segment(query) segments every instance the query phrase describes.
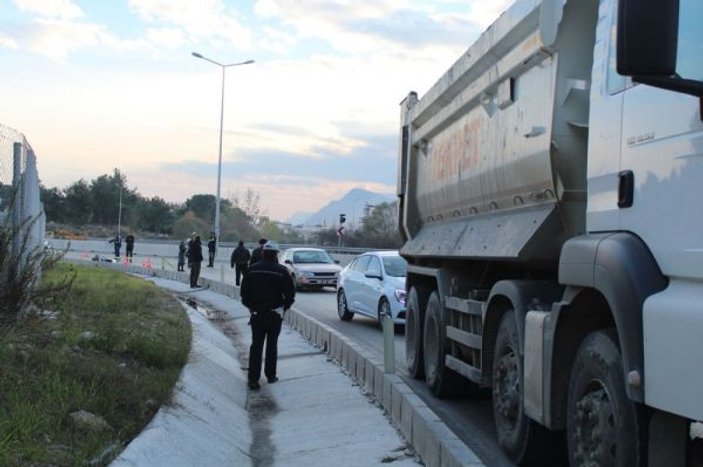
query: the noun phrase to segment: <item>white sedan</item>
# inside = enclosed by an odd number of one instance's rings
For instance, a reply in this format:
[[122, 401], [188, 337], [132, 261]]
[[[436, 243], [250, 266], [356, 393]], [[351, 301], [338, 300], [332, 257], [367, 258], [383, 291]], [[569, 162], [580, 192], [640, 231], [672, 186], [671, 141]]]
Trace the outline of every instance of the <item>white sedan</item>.
[[376, 318], [380, 324], [383, 316], [390, 314], [395, 324], [405, 324], [405, 280], [407, 268], [406, 261], [395, 251], [380, 251], [366, 253], [359, 256], [343, 269], [340, 275], [337, 290], [337, 306], [339, 318], [344, 321], [350, 321], [356, 313]]
[[278, 260], [287, 267], [295, 285], [296, 289], [308, 288], [321, 289], [325, 286], [336, 287], [339, 273], [342, 268], [338, 265], [338, 261], [333, 259], [328, 252], [322, 249], [312, 248], [289, 248], [283, 252]]

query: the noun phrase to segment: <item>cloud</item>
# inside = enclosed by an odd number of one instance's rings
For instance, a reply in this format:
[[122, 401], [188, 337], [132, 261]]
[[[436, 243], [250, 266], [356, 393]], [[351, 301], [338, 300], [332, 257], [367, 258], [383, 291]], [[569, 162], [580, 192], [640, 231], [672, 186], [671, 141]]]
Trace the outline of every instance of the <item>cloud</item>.
[[384, 50], [392, 51], [399, 49], [417, 54], [431, 48], [442, 47], [454, 47], [478, 31], [479, 24], [474, 21], [466, 5], [452, 2], [437, 2], [427, 5], [406, 1], [379, 0], [375, 2], [357, 2], [321, 0], [258, 0], [254, 11], [262, 18], [279, 21], [296, 32], [299, 39], [316, 39], [326, 43], [335, 50], [346, 53], [357, 53]]
[[79, 6], [69, 0], [14, 0], [15, 4], [20, 10], [48, 18], [55, 18], [63, 20], [70, 20], [80, 18], [85, 15]]
[[234, 9], [226, 7], [224, 2], [220, 0], [201, 0], [197, 2], [190, 0], [129, 0], [129, 7], [145, 21], [157, 24], [181, 29], [186, 37], [192, 42], [207, 41], [220, 41], [229, 45], [234, 44], [241, 49], [250, 49], [252, 45], [252, 33], [247, 27], [243, 26]]

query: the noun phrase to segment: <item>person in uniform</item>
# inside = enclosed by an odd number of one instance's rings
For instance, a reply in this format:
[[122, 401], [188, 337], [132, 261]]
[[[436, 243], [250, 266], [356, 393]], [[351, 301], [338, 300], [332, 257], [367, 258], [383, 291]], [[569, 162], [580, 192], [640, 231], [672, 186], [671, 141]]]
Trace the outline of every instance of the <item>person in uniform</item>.
[[264, 368], [264, 373], [269, 383], [274, 383], [278, 381], [277, 372], [277, 343], [281, 328], [284, 313], [293, 305], [295, 297], [295, 291], [293, 282], [286, 268], [277, 261], [278, 246], [272, 242], [266, 242], [262, 248], [262, 260], [250, 266], [248, 273], [243, 278], [240, 293], [242, 304], [248, 308], [251, 314], [252, 341], [249, 354], [248, 385], [250, 389], [255, 390], [260, 388], [259, 381], [261, 374], [263, 348], [265, 342], [266, 346]]

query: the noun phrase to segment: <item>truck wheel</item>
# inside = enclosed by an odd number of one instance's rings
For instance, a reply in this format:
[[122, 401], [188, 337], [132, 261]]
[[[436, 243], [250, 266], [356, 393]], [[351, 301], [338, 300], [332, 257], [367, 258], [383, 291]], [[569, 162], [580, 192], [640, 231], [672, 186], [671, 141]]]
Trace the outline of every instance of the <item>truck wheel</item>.
[[499, 443], [508, 456], [517, 464], [543, 463], [559, 454], [550, 451], [556, 451], [550, 432], [527, 417], [523, 405], [523, 359], [520, 352], [516, 319], [513, 310], [505, 312], [498, 329], [493, 358], [492, 389], [493, 412]]
[[337, 294], [337, 309], [340, 320], [345, 321], [350, 321], [353, 317], [354, 313], [349, 311], [346, 298], [344, 291], [340, 289]]
[[425, 313], [423, 340], [424, 354], [424, 370], [426, 383], [433, 394], [438, 397], [445, 397], [455, 394], [459, 386], [463, 386], [458, 375], [453, 371], [445, 366], [445, 357], [448, 351], [448, 347], [445, 332], [446, 323], [444, 323], [441, 303], [437, 292], [433, 291], [430, 295]]
[[567, 434], [570, 465], [627, 466], [640, 465], [643, 459], [641, 438], [637, 433], [643, 433], [644, 418], [640, 417], [636, 405], [627, 398], [620, 353], [614, 330], [592, 332], [583, 340], [576, 355], [569, 384], [567, 406]]
[[422, 329], [424, 321], [424, 311], [422, 311], [419, 293], [416, 287], [412, 287], [408, 295], [406, 302], [406, 327], [405, 334], [406, 362], [409, 373], [414, 378], [419, 379], [424, 376], [423, 347]]

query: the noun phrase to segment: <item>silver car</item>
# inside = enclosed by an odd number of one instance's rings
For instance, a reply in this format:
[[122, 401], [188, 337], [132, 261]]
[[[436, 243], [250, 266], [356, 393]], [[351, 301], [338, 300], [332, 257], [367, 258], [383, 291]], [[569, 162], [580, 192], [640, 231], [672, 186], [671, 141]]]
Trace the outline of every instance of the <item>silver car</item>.
[[288, 269], [294, 282], [296, 289], [308, 288], [321, 289], [325, 286], [329, 286], [336, 287], [339, 274], [342, 268], [338, 265], [338, 261], [333, 259], [328, 252], [322, 249], [314, 248], [289, 248], [282, 253], [279, 259]]
[[407, 267], [406, 261], [395, 251], [367, 252], [357, 257], [341, 271], [337, 291], [337, 306], [339, 318], [344, 321], [350, 321], [356, 313], [376, 318], [380, 325], [382, 316], [390, 314], [395, 324], [405, 324], [405, 282]]

